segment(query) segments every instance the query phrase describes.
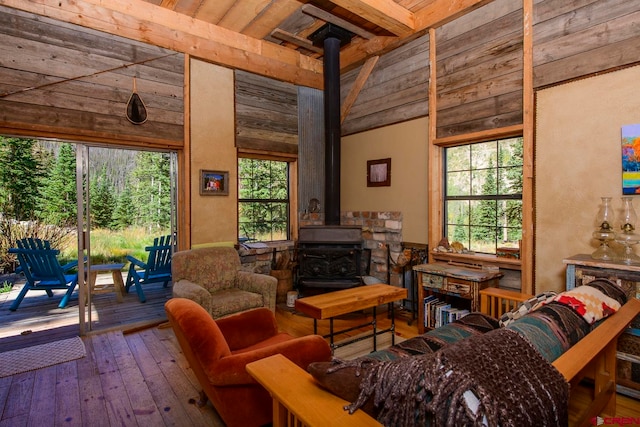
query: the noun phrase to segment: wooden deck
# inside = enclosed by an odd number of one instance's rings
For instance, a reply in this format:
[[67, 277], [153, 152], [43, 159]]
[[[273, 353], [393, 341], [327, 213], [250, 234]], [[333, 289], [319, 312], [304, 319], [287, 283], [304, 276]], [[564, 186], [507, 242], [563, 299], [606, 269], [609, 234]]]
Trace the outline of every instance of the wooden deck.
[[[0, 294], [0, 352], [79, 335], [79, 320], [78, 291], [76, 290], [69, 303], [64, 309], [57, 308], [64, 291], [54, 291], [54, 297], [49, 298], [44, 291], [29, 291], [16, 311], [10, 311], [9, 307], [22, 287], [21, 283], [14, 286], [11, 292]], [[112, 330], [133, 330], [138, 328], [161, 323], [166, 321], [166, 315], [164, 311], [164, 304], [171, 296], [171, 285], [165, 288], [160, 283], [143, 286], [148, 302], [140, 303], [134, 290], [124, 296], [122, 304], [117, 302], [115, 293], [92, 294], [92, 324], [91, 333]], [[112, 280], [111, 274], [98, 275], [97, 284]]]

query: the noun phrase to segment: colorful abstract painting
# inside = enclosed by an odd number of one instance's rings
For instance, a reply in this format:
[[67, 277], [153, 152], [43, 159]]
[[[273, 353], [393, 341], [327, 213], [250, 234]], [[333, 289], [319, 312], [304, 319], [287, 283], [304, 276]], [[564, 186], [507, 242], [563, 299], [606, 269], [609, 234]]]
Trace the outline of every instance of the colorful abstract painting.
[[640, 194], [640, 124], [622, 126], [622, 177], [623, 195], [629, 195]]

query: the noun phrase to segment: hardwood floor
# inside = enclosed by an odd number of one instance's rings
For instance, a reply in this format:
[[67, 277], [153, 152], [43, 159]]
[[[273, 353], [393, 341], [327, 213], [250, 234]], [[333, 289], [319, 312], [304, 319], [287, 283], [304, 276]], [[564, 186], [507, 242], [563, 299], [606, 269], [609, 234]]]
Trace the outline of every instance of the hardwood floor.
[[[145, 328], [120, 326], [121, 330], [111, 330], [82, 337], [88, 354], [85, 358], [0, 379], [0, 427], [29, 426], [170, 426], [224, 426], [210, 403], [201, 409], [195, 405], [199, 387], [180, 350], [172, 330], [165, 324]], [[277, 317], [280, 328], [295, 336], [305, 335], [313, 332], [313, 320], [283, 306], [278, 306]], [[616, 416], [625, 418], [630, 426], [633, 417], [640, 417], [640, 402], [624, 396], [619, 396]], [[417, 335], [415, 321], [410, 325], [401, 312], [396, 322], [396, 333], [405, 339]], [[358, 325], [369, 319], [367, 313], [357, 313], [335, 320], [336, 329]], [[385, 312], [378, 314], [378, 327], [385, 328], [390, 325]], [[328, 321], [319, 321], [319, 334], [328, 333]], [[581, 387], [576, 393], [587, 395], [588, 389]], [[572, 407], [569, 415], [574, 417], [579, 407]], [[358, 335], [363, 330], [354, 330], [347, 335]], [[37, 333], [47, 334], [42, 331], [35, 331], [27, 338], [33, 338]], [[163, 310], [156, 313], [158, 319], [165, 315]], [[138, 311], [147, 305], [137, 303]]]
[[0, 426], [143, 426], [224, 426], [210, 403], [202, 408], [197, 407], [198, 385], [194, 375], [187, 365], [170, 328], [154, 327], [129, 334], [115, 331], [83, 337], [88, 356], [81, 359], [0, 379], [0, 406], [2, 410]]

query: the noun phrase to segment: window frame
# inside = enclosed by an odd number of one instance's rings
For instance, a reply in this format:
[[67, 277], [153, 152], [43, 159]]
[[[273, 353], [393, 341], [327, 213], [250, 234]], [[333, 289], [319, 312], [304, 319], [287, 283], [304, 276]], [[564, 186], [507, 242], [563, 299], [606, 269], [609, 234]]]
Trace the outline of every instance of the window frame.
[[[473, 227], [482, 227], [482, 224], [472, 224], [473, 215], [471, 205], [477, 201], [494, 201], [498, 203], [513, 200], [520, 200], [520, 225], [518, 234], [521, 242], [524, 231], [523, 221], [524, 201], [524, 168], [525, 160], [524, 151], [522, 155], [522, 163], [514, 165], [501, 165], [497, 162], [492, 168], [476, 167], [473, 161], [473, 152], [471, 146], [478, 144], [495, 143], [496, 159], [500, 151], [500, 142], [520, 138], [522, 150], [524, 150], [524, 138], [522, 134], [514, 135], [502, 135], [481, 140], [459, 141], [455, 144], [441, 146], [442, 150], [442, 174], [441, 178], [442, 198], [441, 207], [442, 211], [441, 232], [452, 243], [452, 236], [449, 236], [449, 228], [457, 225], [449, 222], [449, 202], [461, 201], [468, 202], [467, 215], [467, 221], [463, 224], [458, 224], [466, 229], [466, 241], [462, 242], [465, 248], [469, 248], [471, 256], [477, 255], [484, 256], [496, 256], [499, 248], [507, 245], [500, 245], [500, 230], [517, 228], [502, 225], [500, 220], [499, 209], [496, 209], [495, 221], [491, 224], [485, 226], [494, 229], [495, 237], [493, 243], [493, 252], [480, 251], [475, 248], [470, 248], [473, 239], [472, 234]], [[498, 186], [500, 181], [500, 171], [515, 167], [520, 168], [522, 183], [519, 193], [507, 193], [501, 194], [497, 186], [496, 194], [483, 195], [473, 194], [474, 172], [492, 170]], [[467, 168], [454, 171], [469, 174], [468, 194], [462, 195], [448, 195], [449, 187], [449, 161], [448, 150], [460, 147], [469, 147], [470, 151]]]
[[[267, 243], [274, 242], [281, 242], [290, 240], [293, 233], [294, 223], [292, 219], [292, 213], [294, 210], [294, 199], [292, 194], [294, 190], [292, 184], [295, 174], [295, 167], [297, 159], [288, 157], [258, 154], [252, 153], [253, 154], [242, 153], [238, 152], [237, 182], [238, 192], [237, 203], [238, 207], [237, 212], [237, 237], [240, 243], [248, 241], [258, 241]], [[287, 199], [242, 199], [240, 196], [240, 185], [242, 178], [240, 172], [240, 163], [242, 159], [281, 162], [287, 164]], [[286, 230], [284, 239], [272, 240], [254, 240], [250, 238], [247, 240], [240, 240], [241, 225], [240, 216], [240, 207], [242, 203], [282, 203], [286, 203]], [[273, 228], [270, 233], [273, 234]]]
[[[496, 205], [496, 215], [492, 224], [473, 224], [472, 206], [474, 202], [485, 201], [492, 201], [498, 204], [512, 200], [520, 200], [520, 225], [518, 233], [521, 241], [523, 231], [522, 220], [523, 187], [516, 193], [499, 190], [501, 172], [513, 168], [519, 168], [522, 175], [524, 171], [524, 154], [521, 163], [503, 165], [496, 161], [495, 165], [490, 167], [479, 167], [474, 160], [474, 153], [473, 146], [480, 144], [495, 144], [491, 151], [496, 154], [496, 160], [500, 152], [501, 142], [519, 138], [524, 149], [524, 138], [520, 135], [508, 136], [510, 137], [493, 138], [482, 141], [474, 141], [453, 146], [444, 147], [443, 152], [442, 177], [442, 208], [443, 212], [442, 235], [452, 242], [452, 238], [449, 234], [449, 227], [461, 226], [465, 228], [466, 241], [462, 244], [474, 254], [487, 255], [496, 255], [501, 246], [498, 237], [501, 230], [517, 229], [518, 228], [501, 224], [499, 210]], [[495, 235], [493, 242], [493, 252], [482, 251], [477, 248], [471, 248], [472, 236], [474, 227], [478, 229], [483, 227], [490, 228]], [[495, 180], [496, 190], [495, 194], [474, 194], [474, 179], [478, 172], [483, 173], [489, 171]], [[454, 173], [467, 173], [469, 179], [467, 193], [460, 195], [449, 195], [449, 176]], [[449, 207], [451, 202], [468, 202], [467, 219], [464, 224], [449, 223]], [[450, 170], [449, 158], [448, 154], [449, 150], [456, 149], [462, 147], [468, 147], [469, 152], [466, 167]]]

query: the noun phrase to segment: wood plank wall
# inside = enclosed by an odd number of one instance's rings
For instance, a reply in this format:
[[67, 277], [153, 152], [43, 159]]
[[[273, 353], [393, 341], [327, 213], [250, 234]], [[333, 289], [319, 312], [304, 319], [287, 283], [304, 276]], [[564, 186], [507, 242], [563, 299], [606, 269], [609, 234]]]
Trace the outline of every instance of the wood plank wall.
[[[156, 47], [0, 6], [0, 130], [25, 135], [32, 133], [73, 140], [94, 141], [118, 144], [136, 142], [160, 148], [177, 148], [183, 145], [184, 134], [183, 130], [184, 112], [183, 98], [184, 76], [184, 59], [182, 54]], [[134, 76], [136, 80], [137, 91], [147, 107], [148, 121], [142, 125], [134, 125], [126, 119], [126, 105], [132, 93]]]
[[236, 144], [239, 149], [247, 149], [290, 154], [298, 154], [298, 109], [297, 86], [238, 70], [235, 73], [236, 123]]
[[640, 62], [640, 7], [638, 1], [620, 0], [545, 0], [534, 3], [533, 16], [534, 28], [533, 35], [534, 87], [538, 88]]
[[[381, 57], [375, 66], [352, 107], [342, 126], [342, 134], [347, 135], [427, 115], [428, 109], [429, 43], [427, 34]], [[341, 76], [341, 102], [343, 102], [352, 87], [361, 68], [357, 68]]]
[[[522, 123], [522, 3], [514, 0], [496, 0], [435, 30], [438, 44], [436, 61], [438, 90], [437, 138], [483, 131]], [[640, 62], [640, 12], [636, 2], [625, 0], [536, 0], [534, 4], [533, 52], [534, 58], [534, 89], [547, 86]], [[355, 103], [343, 126], [343, 136], [428, 115], [426, 84], [429, 73], [428, 62], [422, 55], [428, 48], [428, 36], [424, 36], [405, 47], [382, 56]], [[346, 96], [360, 70], [356, 69], [342, 75], [342, 95]], [[399, 58], [403, 49], [415, 52], [414, 56]]]
[[496, 0], [436, 30], [437, 110], [436, 137], [441, 138], [495, 128], [500, 128], [522, 123], [523, 55], [522, 48], [523, 32], [522, 7], [520, 3], [512, 0]]

